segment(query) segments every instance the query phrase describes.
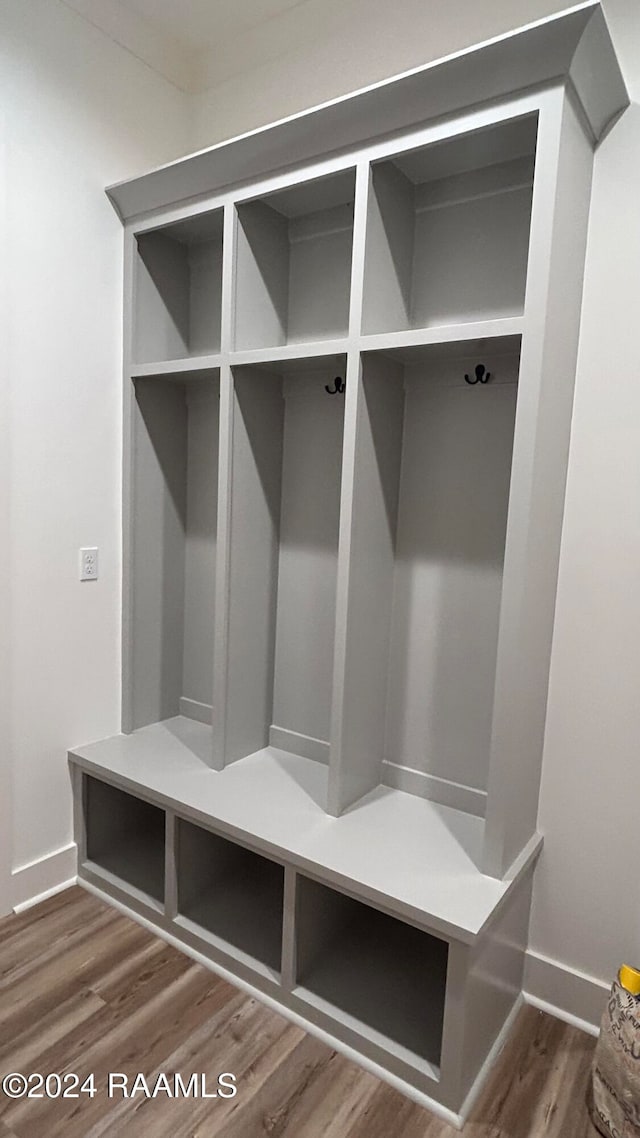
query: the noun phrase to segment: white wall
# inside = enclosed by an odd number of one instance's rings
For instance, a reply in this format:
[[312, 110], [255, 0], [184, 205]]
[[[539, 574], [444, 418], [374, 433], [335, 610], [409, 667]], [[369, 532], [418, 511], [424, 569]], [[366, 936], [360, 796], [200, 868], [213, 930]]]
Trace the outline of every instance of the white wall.
[[[73, 874], [73, 849], [20, 873], [20, 868], [68, 846], [71, 840], [71, 803], [65, 753], [69, 745], [119, 730], [121, 362], [122, 227], [103, 192], [106, 183], [132, 175], [189, 149], [187, 97], [57, 0], [4, 0], [0, 5], [0, 107], [6, 134], [6, 222], [2, 263], [7, 299], [4, 312], [8, 338], [0, 411], [0, 493], [5, 493], [9, 475], [13, 494], [10, 518], [0, 509], [1, 696], [0, 779], [0, 883], [2, 879], [2, 848], [7, 852], [10, 812], [4, 777], [8, 761], [13, 773], [13, 897], [0, 896], [0, 912]], [[101, 575], [98, 583], [78, 583], [77, 548], [95, 544], [101, 548]]]
[[[211, 57], [207, 71], [217, 77], [214, 85], [194, 98], [194, 131], [196, 147], [203, 147], [432, 61], [572, 6], [568, 0], [440, 0], [308, 0], [253, 30], [241, 40], [227, 46], [221, 42], [217, 53]], [[630, 72], [640, 50], [640, 3], [636, 0], [603, 0], [621, 59]]]
[[[586, 278], [586, 289], [551, 676], [540, 815], [546, 846], [536, 877], [527, 980], [529, 993], [566, 1013], [595, 1024], [603, 1006], [604, 990], [622, 958], [640, 962], [640, 887], [637, 868], [640, 796], [640, 476], [640, 350], [635, 339], [640, 300], [640, 106], [634, 105], [597, 152]], [[199, 147], [292, 113], [568, 7], [555, 0], [399, 0], [312, 0], [270, 25], [262, 36], [266, 62], [258, 66], [260, 44], [249, 41], [245, 58], [255, 66], [243, 75], [235, 65], [225, 80], [196, 98], [196, 140]], [[606, 12], [631, 95], [640, 101], [640, 3], [636, 0], [605, 0]]]

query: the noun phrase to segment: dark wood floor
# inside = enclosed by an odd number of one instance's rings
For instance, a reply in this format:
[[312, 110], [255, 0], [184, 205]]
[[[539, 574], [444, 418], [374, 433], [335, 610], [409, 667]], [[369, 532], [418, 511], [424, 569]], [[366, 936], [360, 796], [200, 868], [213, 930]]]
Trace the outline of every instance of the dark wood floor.
[[[0, 920], [0, 1076], [13, 1072], [95, 1073], [98, 1092], [93, 1098], [9, 1101], [0, 1091], [0, 1138], [122, 1138], [422, 1138], [454, 1138], [455, 1130], [298, 1028], [77, 887], [19, 915]], [[583, 1106], [594, 1040], [528, 1007], [522, 1012], [515, 1031], [465, 1132], [465, 1138], [596, 1138]], [[152, 1087], [159, 1073], [208, 1073], [207, 1091], [211, 1091], [210, 1075], [229, 1070], [237, 1076], [238, 1095], [231, 1099], [168, 1099], [161, 1092], [157, 1098], [109, 1099], [105, 1090], [107, 1072], [144, 1073]]]

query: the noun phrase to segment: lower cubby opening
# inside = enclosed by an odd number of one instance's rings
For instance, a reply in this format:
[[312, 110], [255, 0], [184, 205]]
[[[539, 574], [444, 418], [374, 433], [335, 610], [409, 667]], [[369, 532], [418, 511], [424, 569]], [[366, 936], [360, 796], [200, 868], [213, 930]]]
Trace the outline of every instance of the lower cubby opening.
[[297, 978], [296, 995], [403, 1060], [437, 1078], [440, 1066], [448, 953], [448, 944], [432, 935], [306, 877], [298, 877], [296, 919], [297, 937]]
[[128, 892], [133, 892], [156, 907], [164, 905], [165, 861], [165, 815], [162, 809], [95, 778], [85, 775], [84, 801], [86, 836], [86, 867], [122, 887]]
[[177, 919], [179, 923], [220, 948], [243, 954], [249, 964], [279, 976], [281, 968], [284, 883], [284, 868], [271, 860], [231, 841], [179, 818], [176, 824], [177, 881]]

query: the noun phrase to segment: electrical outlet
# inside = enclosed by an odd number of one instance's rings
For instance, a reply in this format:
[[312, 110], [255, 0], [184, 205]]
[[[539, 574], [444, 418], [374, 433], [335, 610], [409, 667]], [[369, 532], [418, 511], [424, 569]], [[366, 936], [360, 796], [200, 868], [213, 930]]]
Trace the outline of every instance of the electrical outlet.
[[94, 580], [98, 579], [98, 547], [80, 548], [80, 581]]

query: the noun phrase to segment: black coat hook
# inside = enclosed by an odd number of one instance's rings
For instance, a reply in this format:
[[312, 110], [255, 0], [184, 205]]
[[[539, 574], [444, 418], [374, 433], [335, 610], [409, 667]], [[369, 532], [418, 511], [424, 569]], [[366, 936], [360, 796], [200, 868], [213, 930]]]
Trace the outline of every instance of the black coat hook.
[[329, 385], [325, 385], [325, 391], [332, 395], [339, 393], [344, 393], [346, 389], [346, 383], [340, 378], [342, 377], [337, 376], [334, 381], [335, 386], [332, 389]]
[[478, 364], [475, 368], [475, 378], [471, 378], [468, 374], [465, 374], [465, 381], [472, 386], [478, 383], [486, 384], [489, 380], [492, 374], [486, 370], [484, 364]]

